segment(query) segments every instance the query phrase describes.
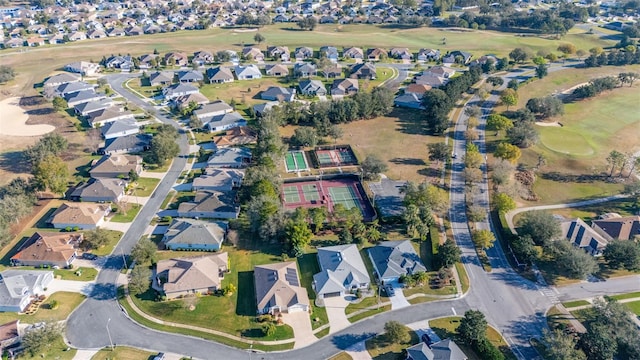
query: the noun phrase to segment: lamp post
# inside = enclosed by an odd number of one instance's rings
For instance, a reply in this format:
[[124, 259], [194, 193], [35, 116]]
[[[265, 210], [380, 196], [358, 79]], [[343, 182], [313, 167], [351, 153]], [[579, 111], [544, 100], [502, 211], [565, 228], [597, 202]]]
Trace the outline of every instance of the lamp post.
[[111, 318], [108, 318], [107, 325], [106, 323], [106, 328], [108, 335], [112, 351], [114, 350], [114, 346], [110, 332], [109, 328], [109, 324], [111, 320]]

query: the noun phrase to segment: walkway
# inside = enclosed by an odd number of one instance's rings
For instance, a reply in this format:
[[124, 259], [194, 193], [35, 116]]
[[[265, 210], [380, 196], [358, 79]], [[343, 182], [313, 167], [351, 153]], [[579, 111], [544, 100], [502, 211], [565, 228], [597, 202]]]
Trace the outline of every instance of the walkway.
[[622, 193], [617, 195], [596, 199], [586, 200], [577, 202], [560, 204], [550, 205], [546, 205], [527, 207], [519, 208], [506, 213], [505, 216], [508, 225], [510, 229], [513, 234], [517, 234], [515, 227], [513, 223], [513, 217], [517, 214], [524, 212], [532, 211], [547, 210], [567, 208], [579, 207], [592, 205], [626, 198], [630, 196]]

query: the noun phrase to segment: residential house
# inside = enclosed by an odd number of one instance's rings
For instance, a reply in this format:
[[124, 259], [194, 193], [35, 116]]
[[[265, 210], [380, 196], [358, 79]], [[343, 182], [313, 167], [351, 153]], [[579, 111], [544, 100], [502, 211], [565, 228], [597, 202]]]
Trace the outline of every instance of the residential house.
[[244, 175], [244, 171], [235, 169], [213, 168], [207, 168], [205, 174], [202, 175], [193, 179], [192, 189], [196, 191], [207, 190], [226, 192], [236, 190], [241, 186]]
[[57, 86], [53, 86], [45, 87], [44, 93], [47, 97], [52, 98], [56, 96], [64, 97], [68, 95], [77, 93], [81, 91], [89, 91], [94, 92], [94, 85], [87, 83], [83, 81], [77, 81], [73, 82], [65, 83]]
[[394, 100], [394, 106], [398, 107], [416, 109], [424, 109], [421, 102], [421, 96], [415, 93], [406, 93], [397, 96]]
[[200, 106], [204, 105], [209, 103], [209, 99], [201, 93], [197, 92], [198, 93], [194, 93], [177, 97], [171, 101], [171, 105], [181, 110], [190, 106], [194, 103]]
[[77, 257], [77, 249], [79, 244], [83, 239], [83, 234], [76, 232], [71, 233], [63, 232], [36, 232], [20, 246], [16, 254], [11, 257], [11, 264], [14, 266], [29, 266], [40, 267], [44, 266], [66, 268], [70, 266]]
[[80, 62], [75, 62], [68, 64], [64, 66], [64, 70], [69, 72], [76, 73], [80, 74], [84, 76], [93, 76], [97, 74], [100, 70], [100, 65], [95, 63], [83, 61], [78, 61]]
[[257, 313], [277, 315], [278, 313], [309, 312], [310, 307], [310, 303], [307, 291], [300, 283], [296, 262], [293, 261], [254, 266], [254, 278], [257, 308]]
[[331, 87], [331, 92], [330, 90], [332, 96], [339, 95], [345, 96], [348, 95], [352, 95], [356, 94], [359, 90], [359, 84], [357, 79], [348, 78], [346, 79], [335, 79]]
[[423, 48], [418, 51], [416, 59], [417, 58], [418, 61], [425, 62], [432, 61], [436, 61], [440, 59], [441, 55], [440, 51], [435, 49], [427, 49]]
[[91, 39], [95, 39], [106, 38], [107, 36], [106, 32], [100, 29], [93, 29], [87, 32], [87, 38]]
[[413, 55], [409, 50], [408, 48], [392, 48], [389, 52], [390, 57], [397, 59], [408, 61], [412, 60], [413, 59]]
[[610, 241], [614, 239], [637, 241], [640, 237], [640, 216], [633, 216], [621, 217], [612, 217], [604, 219], [592, 220], [592, 228], [597, 232]]
[[336, 22], [336, 17], [335, 17], [331, 15], [325, 15], [321, 17], [320, 18], [319, 23], [322, 24], [332, 24]]
[[149, 74], [149, 82], [151, 86], [164, 86], [172, 84], [175, 76], [175, 73], [171, 71], [156, 71]]
[[6, 48], [14, 48], [23, 47], [25, 43], [24, 39], [22, 38], [11, 38], [3, 43], [3, 47]]
[[277, 77], [289, 76], [289, 68], [286, 66], [282, 64], [272, 64], [270, 65], [266, 65], [265, 67], [265, 71], [266, 75]]
[[142, 157], [135, 155], [104, 155], [103, 157], [96, 161], [89, 173], [92, 178], [128, 178], [129, 174], [132, 170], [139, 175], [142, 171]]
[[106, 202], [117, 203], [124, 197], [127, 184], [126, 180], [115, 178], [91, 178], [88, 182], [78, 186], [69, 194], [68, 198], [73, 201], [92, 202]]
[[280, 105], [280, 102], [276, 101], [269, 101], [265, 103], [260, 103], [253, 106], [253, 110], [256, 116], [258, 117], [262, 117], [267, 112], [276, 107]]
[[334, 63], [338, 61], [339, 55], [339, 53], [336, 47], [332, 46], [322, 46], [319, 50], [320, 57], [325, 57]]
[[104, 63], [105, 68], [120, 69], [123, 71], [129, 71], [135, 68], [132, 56], [123, 56], [118, 55], [109, 57]]
[[136, 29], [131, 29], [128, 31], [125, 30], [119, 27], [115, 27], [107, 30], [107, 33], [108, 37], [121, 37], [127, 35], [131, 36], [132, 35], [137, 35], [134, 33]]
[[580, 218], [568, 221], [561, 221], [562, 237], [570, 241], [573, 245], [582, 249], [594, 256], [600, 256], [608, 243], [608, 240], [587, 224]]
[[5, 270], [0, 273], [0, 312], [23, 312], [31, 302], [44, 293], [44, 289], [48, 287], [53, 280], [53, 271], [23, 270]]
[[4, 350], [9, 348], [14, 347], [21, 341], [20, 320], [15, 320], [10, 322], [0, 325], [0, 350], [4, 351]]
[[226, 83], [234, 81], [234, 77], [232, 72], [230, 68], [219, 66], [221, 67], [210, 68], [206, 70], [206, 76], [210, 83]]
[[106, 140], [105, 145], [99, 152], [103, 154], [110, 155], [133, 153], [140, 153], [149, 149], [151, 145], [152, 136], [145, 133], [139, 133], [118, 137], [117, 137]]
[[376, 66], [372, 63], [366, 62], [352, 65], [349, 69], [349, 73], [351, 78], [363, 79], [367, 79], [371, 80], [376, 79]]
[[180, 203], [178, 209], [178, 216], [188, 218], [206, 218], [229, 219], [235, 219], [239, 216], [240, 207], [237, 201], [235, 192], [222, 192], [206, 190], [204, 191], [197, 191], [193, 201], [185, 202]]
[[134, 118], [127, 118], [120, 120], [111, 121], [107, 123], [100, 127], [100, 131], [103, 138], [107, 140], [118, 137], [136, 134], [140, 132], [140, 126], [136, 122]]
[[85, 203], [64, 203], [54, 211], [47, 222], [57, 229], [74, 229], [89, 230], [94, 229], [100, 226], [104, 223], [104, 218], [111, 212], [111, 207], [105, 204]]
[[318, 80], [301, 80], [299, 84], [300, 93], [304, 95], [311, 96], [324, 96], [327, 94], [327, 90], [322, 82]]
[[385, 58], [387, 55], [387, 51], [381, 48], [369, 48], [371, 49], [367, 49], [366, 55], [366, 59], [369, 61], [378, 61]]
[[260, 49], [256, 47], [244, 47], [242, 51], [242, 55], [244, 59], [248, 60], [252, 60], [260, 62], [264, 62], [264, 55]]
[[426, 268], [409, 240], [402, 241], [384, 241], [379, 243], [374, 247], [368, 248], [368, 255], [372, 262], [377, 279], [382, 284], [392, 283], [398, 281], [400, 277], [404, 275], [409, 276], [421, 272], [426, 272]]
[[213, 102], [203, 105], [198, 109], [194, 110], [193, 114], [199, 119], [204, 119], [210, 117], [227, 114], [234, 111], [233, 107], [232, 107], [222, 100], [218, 100]]
[[455, 69], [448, 67], [441, 66], [437, 65], [439, 66], [434, 66], [423, 72], [423, 74], [433, 74], [433, 75], [447, 79], [451, 78], [456, 73]]
[[200, 92], [198, 88], [192, 85], [180, 83], [176, 84], [170, 85], [162, 89], [163, 96], [167, 100], [171, 100], [181, 96], [197, 93]]
[[234, 71], [238, 80], [245, 80], [258, 79], [263, 78], [259, 68], [253, 64], [249, 64], [251, 65], [241, 66], [239, 65], [234, 67]]
[[324, 75], [326, 79], [327, 78], [337, 78], [342, 77], [342, 66], [338, 63], [336, 63], [331, 66], [326, 67], [321, 70], [322, 75]]
[[271, 46], [267, 48], [267, 55], [271, 58], [275, 60], [279, 60], [283, 62], [289, 62], [290, 60], [290, 51], [288, 47], [284, 46]]
[[[109, 131], [113, 137], [126, 135], [139, 132], [133, 130], [134, 124], [137, 129], [139, 127], [135, 123], [135, 119], [134, 114], [117, 106], [113, 106], [113, 103], [109, 104], [108, 99], [102, 99], [105, 100], [91, 105], [78, 107], [80, 114], [86, 113], [87, 120], [90, 126], [96, 128], [100, 127], [101, 128], [110, 123], [117, 122], [122, 122], [123, 125], [126, 124], [128, 129], [126, 133], [119, 133], [114, 130], [118, 129], [123, 130], [123, 127], [117, 127]], [[101, 109], [95, 110], [97, 105], [110, 105]], [[91, 110], [94, 110], [87, 113], [85, 112]], [[104, 134], [103, 129], [100, 131]]]
[[242, 126], [230, 129], [223, 135], [215, 137], [214, 142], [217, 148], [229, 147], [230, 146], [244, 145], [254, 143], [258, 140], [255, 131], [246, 126]]
[[356, 47], [348, 47], [350, 48], [345, 48], [343, 51], [343, 58], [348, 59], [353, 59], [362, 60], [364, 57], [364, 52], [362, 48]]
[[200, 82], [204, 80], [204, 77], [202, 73], [198, 71], [194, 70], [186, 70], [184, 71], [178, 71], [176, 75], [179, 82], [186, 83]]
[[456, 60], [459, 59], [461, 64], [465, 65], [469, 63], [472, 57], [472, 54], [467, 52], [461, 51], [456, 51], [458, 50], [450, 52], [443, 57], [442, 58], [443, 64], [448, 65], [453, 64], [457, 62]]
[[165, 65], [172, 66], [176, 66], [183, 67], [189, 65], [188, 56], [186, 53], [178, 52], [169, 52], [163, 57], [163, 61]]
[[370, 279], [366, 268], [355, 243], [347, 245], [341, 245], [319, 248], [317, 254], [321, 272], [313, 275], [313, 287], [316, 292], [318, 299], [333, 297], [343, 296], [356, 290], [368, 288], [370, 284]]
[[307, 77], [316, 76], [317, 74], [317, 69], [315, 65], [311, 63], [303, 62], [305, 63], [296, 63], [294, 66], [294, 76], [299, 77]]
[[29, 37], [31, 38], [27, 38], [26, 42], [28, 46], [32, 47], [41, 46], [45, 45], [45, 39], [41, 37]]
[[207, 162], [207, 167], [228, 168], [246, 168], [251, 161], [252, 157], [251, 150], [245, 147], [236, 147], [232, 148], [225, 148], [219, 149], [211, 155]]
[[86, 33], [82, 31], [75, 31], [68, 35], [68, 37], [69, 41], [73, 42], [75, 41], [79, 41], [86, 40], [87, 38]]
[[217, 251], [221, 249], [226, 233], [228, 226], [227, 222], [214, 222], [191, 219], [175, 219], [167, 229], [163, 237], [162, 242], [167, 250], [179, 251], [183, 250], [192, 251]]
[[411, 84], [404, 88], [404, 94], [413, 94], [417, 95], [420, 99], [423, 97], [424, 93], [432, 89], [431, 86], [423, 84]]
[[313, 49], [309, 47], [299, 47], [295, 49], [294, 54], [294, 55], [296, 62], [301, 62], [305, 60], [311, 59], [313, 56]]
[[158, 60], [159, 56], [160, 55], [151, 53], [152, 54], [147, 54], [139, 56], [139, 65], [140, 69], [150, 69], [156, 67], [158, 64]]
[[64, 84], [72, 83], [80, 81], [80, 76], [70, 73], [58, 73], [58, 74], [51, 76], [43, 82], [44, 87], [47, 88], [53, 87], [57, 87]]
[[278, 101], [283, 102], [283, 101], [290, 102], [294, 100], [296, 91], [292, 88], [288, 88], [277, 86], [272, 86], [260, 93], [260, 98], [264, 100], [274, 101]]
[[[94, 113], [102, 110], [107, 109], [113, 106], [113, 101], [109, 98], [99, 97], [96, 99], [80, 103], [74, 106], [74, 111], [77, 115], [86, 116], [90, 118], [94, 118], [97, 116], [92, 116]], [[123, 116], [119, 118], [125, 118], [129, 117], [127, 111], [122, 111], [124, 112], [120, 112], [121, 116]], [[100, 121], [99, 119], [95, 121]]]
[[428, 345], [423, 342], [417, 344], [406, 349], [407, 353], [407, 360], [467, 360], [468, 358], [453, 340], [447, 339]]
[[214, 62], [214, 56], [211, 52], [202, 50], [200, 51], [196, 51], [192, 59], [192, 63], [196, 64], [199, 66], [203, 66], [207, 64], [210, 64]]
[[221, 115], [217, 115], [207, 118], [202, 119], [204, 126], [208, 131], [213, 132], [218, 132], [227, 130], [233, 128], [247, 125], [247, 122], [241, 114], [235, 111]]
[[438, 88], [445, 85], [448, 81], [448, 79], [436, 75], [428, 72], [425, 72], [419, 76], [414, 78], [415, 83], [420, 85], [424, 85], [428, 86], [432, 88]]
[[90, 90], [86, 90], [65, 94], [63, 97], [67, 103], [69, 107], [74, 107], [77, 105], [89, 102], [96, 101], [100, 100], [105, 98], [105, 95], [101, 93], [97, 93], [91, 88]]
[[200, 294], [205, 295], [220, 289], [222, 280], [225, 273], [229, 271], [228, 264], [228, 254], [225, 252], [205, 256], [186, 258], [175, 258], [166, 260], [162, 260], [157, 263], [156, 272], [152, 287], [165, 295], [167, 299], [172, 299]]

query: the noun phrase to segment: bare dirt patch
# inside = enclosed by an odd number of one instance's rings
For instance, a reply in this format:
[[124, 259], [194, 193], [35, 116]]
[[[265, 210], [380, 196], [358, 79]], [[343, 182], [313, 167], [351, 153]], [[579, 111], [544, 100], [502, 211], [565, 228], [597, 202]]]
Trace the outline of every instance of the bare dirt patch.
[[13, 97], [0, 101], [0, 111], [3, 115], [0, 121], [0, 134], [5, 135], [22, 137], [37, 136], [43, 135], [53, 131], [56, 127], [45, 124], [27, 124], [29, 117], [29, 112], [21, 107], [21, 99], [17, 97]]

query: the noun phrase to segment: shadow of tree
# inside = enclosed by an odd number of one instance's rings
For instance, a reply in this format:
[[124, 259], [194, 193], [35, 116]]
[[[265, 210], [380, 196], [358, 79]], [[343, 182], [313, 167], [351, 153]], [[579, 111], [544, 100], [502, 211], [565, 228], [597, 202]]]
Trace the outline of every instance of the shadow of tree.
[[23, 151], [10, 151], [0, 154], [0, 169], [8, 172], [15, 173], [29, 173], [31, 170], [31, 166], [24, 160]]
[[236, 315], [252, 316], [256, 316], [255, 294], [254, 275], [254, 271], [242, 271], [238, 273], [238, 291], [236, 307]]
[[364, 341], [376, 335], [376, 333], [372, 332], [364, 332], [360, 334], [346, 334], [338, 335], [334, 336], [331, 340], [334, 345], [338, 348], [342, 350], [346, 350], [353, 345], [359, 342]]
[[115, 284], [96, 283], [92, 288], [89, 297], [93, 299], [100, 300], [107, 300], [114, 299], [117, 294], [117, 289]]

